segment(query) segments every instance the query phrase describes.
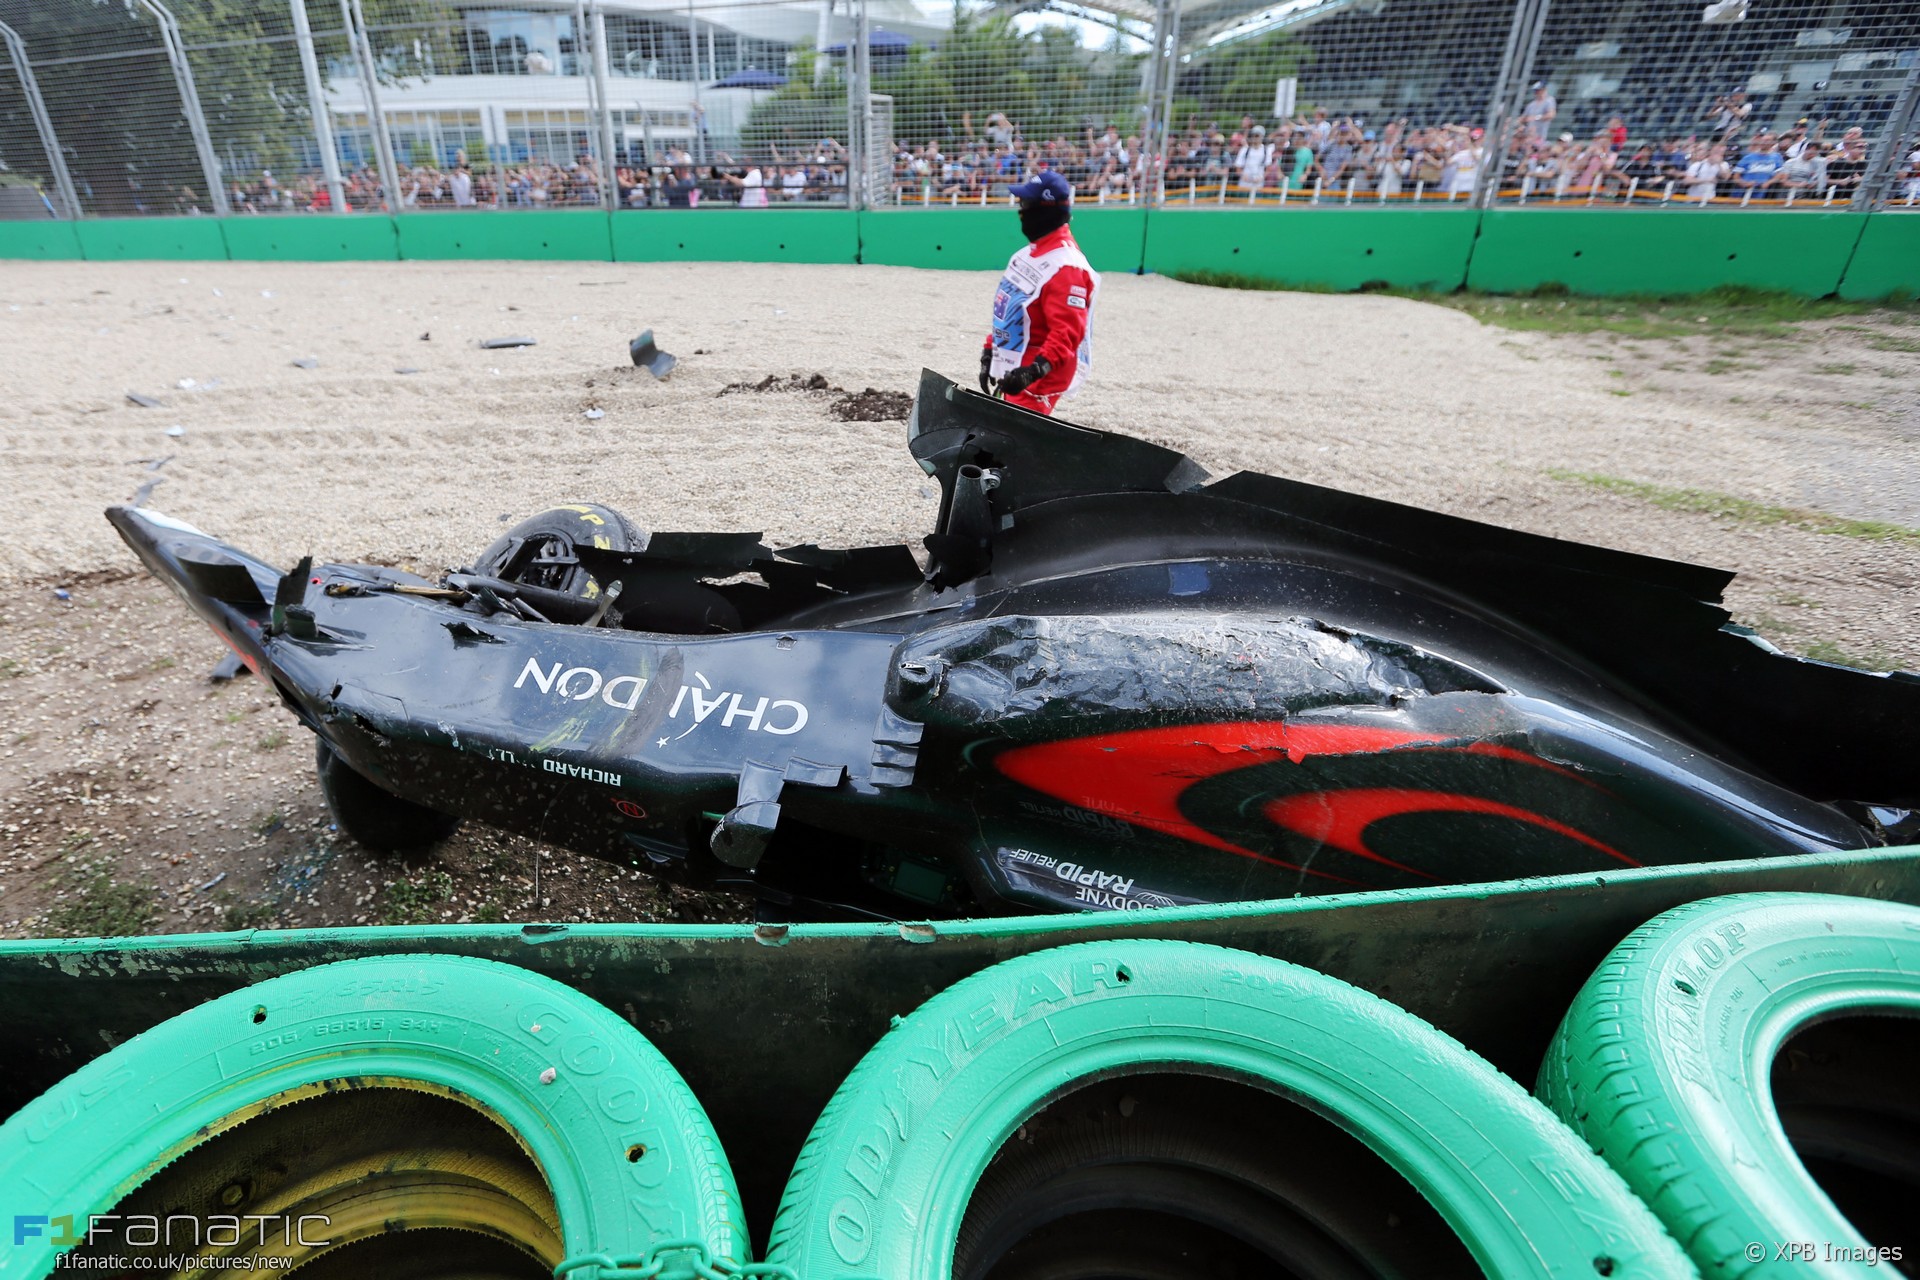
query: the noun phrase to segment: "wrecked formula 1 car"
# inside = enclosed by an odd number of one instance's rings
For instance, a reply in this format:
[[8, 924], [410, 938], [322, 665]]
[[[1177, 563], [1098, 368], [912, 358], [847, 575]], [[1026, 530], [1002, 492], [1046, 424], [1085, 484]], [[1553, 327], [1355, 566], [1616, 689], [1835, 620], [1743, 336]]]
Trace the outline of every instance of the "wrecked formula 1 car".
[[1732, 625], [1716, 603], [1730, 573], [1529, 535], [1251, 472], [1212, 482], [1190, 459], [1153, 444], [1038, 417], [926, 373], [910, 423], [910, 450], [942, 492], [924, 567], [906, 547], [768, 549], [755, 534], [643, 533], [605, 506], [560, 507], [517, 526], [465, 570], [430, 579], [384, 567], [302, 563], [287, 574], [171, 519], [137, 508], [107, 513], [122, 535], [317, 735], [320, 779], [341, 827], [369, 846], [424, 846], [467, 817], [680, 880], [752, 894], [767, 919], [983, 914], [1259, 899], [1861, 847], [1909, 838], [1920, 797], [1920, 680], [1799, 661]]

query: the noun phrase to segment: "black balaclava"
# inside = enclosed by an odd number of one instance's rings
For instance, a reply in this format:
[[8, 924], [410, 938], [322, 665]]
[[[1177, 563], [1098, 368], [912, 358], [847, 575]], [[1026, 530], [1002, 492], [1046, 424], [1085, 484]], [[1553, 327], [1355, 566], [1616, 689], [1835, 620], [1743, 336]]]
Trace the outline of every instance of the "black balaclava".
[[1058, 229], [1069, 221], [1071, 214], [1070, 205], [1034, 200], [1020, 202], [1019, 219], [1023, 234], [1030, 243], [1035, 242]]

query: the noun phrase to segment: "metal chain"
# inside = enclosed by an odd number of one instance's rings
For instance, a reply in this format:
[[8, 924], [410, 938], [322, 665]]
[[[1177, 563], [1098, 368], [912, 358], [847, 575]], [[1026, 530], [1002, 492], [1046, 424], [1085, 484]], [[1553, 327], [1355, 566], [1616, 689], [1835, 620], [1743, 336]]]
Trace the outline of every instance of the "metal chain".
[[664, 1241], [640, 1255], [585, 1254], [565, 1259], [553, 1270], [555, 1280], [632, 1280], [799, 1280], [797, 1273], [786, 1266], [770, 1263], [736, 1263], [729, 1259], [713, 1257], [705, 1242], [693, 1239]]

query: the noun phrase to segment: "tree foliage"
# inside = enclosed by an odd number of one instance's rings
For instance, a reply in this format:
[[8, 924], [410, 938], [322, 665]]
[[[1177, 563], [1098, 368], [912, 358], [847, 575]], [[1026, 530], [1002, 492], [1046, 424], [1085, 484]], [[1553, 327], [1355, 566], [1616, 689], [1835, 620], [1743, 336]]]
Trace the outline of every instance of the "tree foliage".
[[[0, 0], [0, 16], [24, 38], [70, 169], [88, 212], [106, 214], [178, 212], [212, 206], [156, 20], [141, 7], [116, 0]], [[287, 0], [164, 0], [179, 24], [211, 141], [229, 180], [253, 180], [262, 169], [290, 170], [314, 153], [311, 112]], [[450, 0], [362, 0], [367, 20], [381, 37], [383, 76], [417, 75], [437, 52], [450, 68], [458, 14]], [[306, 0], [324, 78], [331, 59], [344, 60], [347, 50], [338, 0]]]
[[[1074, 31], [1051, 25], [1021, 33], [1006, 14], [955, 9], [953, 27], [935, 44], [872, 55], [873, 92], [892, 97], [895, 139], [918, 146], [932, 140], [949, 149], [963, 140], [968, 115], [976, 136], [983, 136], [987, 116], [996, 111], [1008, 115], [1029, 142], [1060, 136], [1079, 139], [1087, 129], [1115, 125], [1124, 133], [1138, 130], [1144, 107], [1141, 76], [1144, 56], [1115, 44], [1099, 52], [1082, 48]], [[845, 57], [803, 47], [795, 56], [788, 85], [757, 105], [742, 133], [748, 147], [805, 143], [844, 133], [847, 111]], [[815, 59], [830, 57], [830, 71], [815, 83]]]
[[1282, 30], [1221, 46], [1197, 55], [1181, 72], [1176, 82], [1175, 123], [1184, 125], [1191, 119], [1204, 123], [1215, 120], [1236, 122], [1246, 114], [1266, 122], [1271, 120], [1278, 80], [1297, 75], [1312, 60], [1312, 52], [1292, 31]]

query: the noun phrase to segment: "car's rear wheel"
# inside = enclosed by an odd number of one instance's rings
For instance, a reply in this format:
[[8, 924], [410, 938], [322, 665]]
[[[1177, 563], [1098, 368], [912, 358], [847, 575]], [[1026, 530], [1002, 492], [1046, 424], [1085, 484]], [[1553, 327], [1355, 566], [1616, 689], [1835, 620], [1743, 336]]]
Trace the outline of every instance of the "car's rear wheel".
[[325, 740], [316, 740], [316, 772], [329, 812], [340, 829], [364, 847], [383, 852], [401, 852], [427, 848], [447, 838], [458, 827], [459, 819], [397, 796], [353, 769]]

